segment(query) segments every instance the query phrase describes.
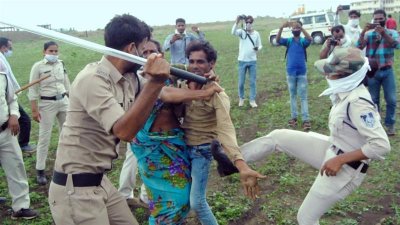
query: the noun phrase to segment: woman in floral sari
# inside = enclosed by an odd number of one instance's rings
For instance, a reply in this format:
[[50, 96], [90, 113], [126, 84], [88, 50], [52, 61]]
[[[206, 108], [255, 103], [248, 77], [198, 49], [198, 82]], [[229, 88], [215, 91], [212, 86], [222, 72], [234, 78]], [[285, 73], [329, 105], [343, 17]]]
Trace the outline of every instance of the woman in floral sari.
[[[193, 90], [175, 88], [170, 86], [171, 82], [170, 80], [161, 93], [160, 98], [156, 103], [151, 114], [143, 128], [131, 143], [131, 148], [138, 161], [139, 173], [146, 187], [149, 201], [149, 207], [150, 213], [149, 224], [155, 224], [159, 225], [170, 224], [183, 224], [190, 207], [189, 200], [191, 184], [191, 174], [187, 148], [184, 139], [183, 134], [178, 118], [175, 113], [173, 103], [179, 103], [191, 100], [208, 98], [216, 92], [223, 90], [218, 85], [214, 84], [205, 90], [191, 91]], [[148, 53], [160, 53], [159, 46], [156, 41], [151, 40], [145, 45], [142, 56], [147, 57]]]

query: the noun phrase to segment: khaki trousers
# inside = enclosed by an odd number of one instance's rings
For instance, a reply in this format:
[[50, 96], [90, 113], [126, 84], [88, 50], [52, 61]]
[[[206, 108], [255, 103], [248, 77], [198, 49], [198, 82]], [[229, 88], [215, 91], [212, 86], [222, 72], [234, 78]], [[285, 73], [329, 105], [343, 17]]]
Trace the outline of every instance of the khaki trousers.
[[61, 133], [62, 126], [65, 121], [66, 117], [66, 113], [68, 105], [68, 98], [65, 96], [63, 99], [54, 101], [55, 100], [41, 100], [39, 103], [39, 111], [41, 116], [41, 120], [39, 124], [39, 133], [37, 149], [36, 156], [36, 170], [44, 170], [46, 162], [51, 136], [55, 118], [58, 120], [59, 133]]
[[12, 207], [14, 211], [18, 211], [22, 208], [29, 208], [30, 204], [29, 191], [29, 187], [26, 173], [25, 169], [21, 150], [18, 141], [17, 137], [12, 135], [10, 129], [6, 129], [0, 133], [0, 159], [1, 165], [4, 171], [7, 178], [8, 187], [9, 193], [12, 198]]
[[100, 186], [86, 187], [73, 187], [72, 175], [68, 175], [66, 186], [62, 186], [51, 182], [49, 192], [49, 198], [48, 198], [52, 216], [56, 225], [68, 225], [72, 224], [87, 225], [139, 225], [129, 208], [126, 201], [112, 184], [106, 176], [103, 176]]
[[[319, 170], [322, 166], [324, 162], [336, 156], [335, 152], [330, 148], [331, 144], [328, 136], [312, 132], [307, 133], [298, 131], [282, 129], [283, 130], [275, 130], [263, 137], [258, 138], [241, 146], [241, 150], [246, 162], [252, 162], [262, 160], [268, 155], [276, 151], [284, 152], [295, 157]], [[365, 174], [360, 173], [361, 167], [356, 171], [348, 165], [344, 165], [336, 176], [327, 177], [326, 175], [322, 176], [319, 173], [301, 206], [297, 215], [297, 220], [300, 225], [319, 225], [319, 218], [326, 212], [337, 202], [343, 199], [354, 191], [363, 181]]]

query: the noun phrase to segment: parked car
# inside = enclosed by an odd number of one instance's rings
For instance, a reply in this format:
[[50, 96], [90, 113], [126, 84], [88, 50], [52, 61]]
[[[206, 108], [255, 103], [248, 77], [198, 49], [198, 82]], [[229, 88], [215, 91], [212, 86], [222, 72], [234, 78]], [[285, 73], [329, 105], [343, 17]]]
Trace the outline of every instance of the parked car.
[[[305, 30], [312, 36], [314, 44], [323, 44], [326, 38], [329, 38], [331, 35], [331, 29], [333, 25], [334, 19], [333, 12], [317, 12], [315, 13], [310, 13], [297, 15], [289, 17], [289, 21], [301, 21]], [[275, 29], [270, 32], [269, 36], [269, 40], [272, 45], [277, 45], [276, 40], [276, 36], [279, 30], [280, 29]], [[286, 38], [293, 36], [290, 28], [284, 28], [281, 37]]]

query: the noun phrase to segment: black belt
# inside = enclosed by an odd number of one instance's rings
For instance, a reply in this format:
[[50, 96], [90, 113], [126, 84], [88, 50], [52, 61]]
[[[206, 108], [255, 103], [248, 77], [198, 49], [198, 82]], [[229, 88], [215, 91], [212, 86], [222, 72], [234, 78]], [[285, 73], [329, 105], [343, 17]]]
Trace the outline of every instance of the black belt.
[[45, 100], [52, 100], [56, 101], [54, 100], [59, 100], [63, 99], [66, 94], [67, 93], [62, 93], [64, 94], [59, 94], [55, 96], [41, 96], [40, 99]]
[[3, 123], [0, 127], [0, 133], [5, 130], [7, 129], [8, 125], [8, 119], [7, 121]]
[[[72, 174], [72, 179], [74, 188], [75, 187], [83, 187], [98, 186], [101, 184], [102, 176], [103, 178], [103, 173], [99, 174], [87, 173], [82, 173], [80, 174]], [[52, 177], [53, 182], [59, 185], [65, 186], [67, 181], [68, 174], [61, 173], [54, 170], [53, 175], [53, 179]]]
[[[362, 173], [366, 173], [368, 169], [369, 165], [363, 162], [359, 161], [354, 161], [346, 163], [346, 164], [356, 170], [362, 165], [360, 164], [363, 164], [362, 168], [360, 172]], [[345, 153], [340, 149], [338, 149], [337, 154], [338, 155]]]
[[392, 66], [390, 65], [386, 65], [388, 66], [384, 66], [380, 68], [379, 69], [379, 70], [384, 71], [392, 68]]

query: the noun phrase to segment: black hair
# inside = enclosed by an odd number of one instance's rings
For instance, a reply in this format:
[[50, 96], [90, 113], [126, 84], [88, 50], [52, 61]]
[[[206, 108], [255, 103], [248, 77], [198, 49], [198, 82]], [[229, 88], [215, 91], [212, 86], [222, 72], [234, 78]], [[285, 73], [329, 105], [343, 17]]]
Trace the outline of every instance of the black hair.
[[350, 10], [348, 14], [349, 17], [354, 14], [358, 17], [361, 17], [361, 13], [359, 11], [355, 10]]
[[144, 22], [133, 16], [128, 14], [121, 15], [117, 15], [109, 21], [105, 28], [104, 38], [106, 46], [114, 49], [121, 50], [130, 43], [134, 42], [136, 46], [140, 43], [146, 38], [150, 39], [150, 29], [148, 25]]
[[45, 43], [44, 44], [44, 51], [46, 51], [49, 47], [53, 45], [57, 46], [59, 45], [55, 42], [53, 41], [49, 41]]
[[208, 63], [209, 62], [216, 62], [217, 58], [217, 52], [209, 42], [205, 41], [192, 41], [186, 49], [186, 57], [189, 58], [191, 52], [198, 51], [202, 51], [206, 54]]
[[7, 47], [8, 47], [8, 42], [12, 40], [4, 37], [0, 37], [0, 48], [4, 46]]
[[385, 10], [381, 9], [376, 9], [373, 13], [373, 15], [379, 14], [383, 14], [386, 19], [386, 14]]
[[392, 18], [392, 15], [390, 14], [388, 14], [388, 18]]
[[252, 24], [254, 22], [254, 18], [250, 15], [248, 15], [246, 19], [247, 20], [249, 20], [250, 18]]
[[161, 46], [160, 42], [157, 41], [153, 39], [149, 39], [148, 42], [151, 42], [155, 44], [159, 53], [162, 53], [163, 52]]
[[176, 21], [176, 23], [174, 24], [176, 24], [180, 22], [184, 23], [185, 24], [186, 24], [185, 19], [181, 18], [177, 18]]
[[337, 25], [331, 28], [331, 33], [332, 35], [334, 31], [338, 30], [338, 29], [343, 31], [343, 33], [345, 33], [345, 29], [344, 29], [343, 25]]

